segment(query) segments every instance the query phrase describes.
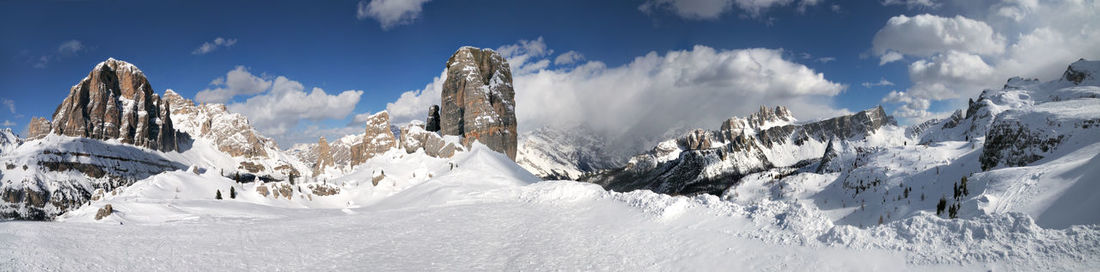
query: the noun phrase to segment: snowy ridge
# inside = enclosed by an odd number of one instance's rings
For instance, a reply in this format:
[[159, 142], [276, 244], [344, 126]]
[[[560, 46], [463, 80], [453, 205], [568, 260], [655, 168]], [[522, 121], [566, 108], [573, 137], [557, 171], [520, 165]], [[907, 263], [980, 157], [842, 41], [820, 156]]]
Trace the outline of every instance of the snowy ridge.
[[552, 127], [546, 127], [520, 134], [517, 163], [535, 175], [547, 179], [560, 179], [577, 180], [589, 172], [620, 166], [625, 160], [625, 156], [613, 154], [604, 149], [608, 141], [588, 128], [579, 127], [568, 129], [563, 129]]
[[[610, 190], [623, 191], [646, 189], [661, 193], [680, 194], [706, 193], [720, 195], [743, 176], [777, 167], [801, 167], [821, 157], [830, 140], [862, 142], [856, 145], [870, 146], [887, 142], [902, 143], [893, 136], [872, 136], [881, 131], [890, 135], [903, 133], [880, 106], [854, 114], [803, 124], [792, 124], [794, 119], [784, 107], [777, 107], [774, 111], [766, 107], [761, 107], [760, 111], [747, 118], [734, 117], [722, 123], [721, 128], [716, 131], [697, 129], [677, 138], [662, 142], [651, 151], [634, 156], [621, 168], [605, 170], [590, 176], [584, 180], [602, 185]], [[781, 123], [785, 125], [762, 127]]]
[[164, 95], [164, 100], [169, 101], [172, 108], [172, 117], [177, 129], [188, 134], [194, 139], [203, 139], [212, 144], [223, 153], [230, 156], [232, 162], [222, 160], [225, 164], [216, 167], [232, 172], [241, 172], [283, 180], [289, 179], [289, 176], [311, 176], [311, 168], [294, 156], [288, 154], [279, 149], [273, 140], [262, 135], [252, 127], [246, 117], [240, 114], [229, 112], [223, 104], [209, 104], [197, 105], [190, 100], [183, 98], [169, 88]]

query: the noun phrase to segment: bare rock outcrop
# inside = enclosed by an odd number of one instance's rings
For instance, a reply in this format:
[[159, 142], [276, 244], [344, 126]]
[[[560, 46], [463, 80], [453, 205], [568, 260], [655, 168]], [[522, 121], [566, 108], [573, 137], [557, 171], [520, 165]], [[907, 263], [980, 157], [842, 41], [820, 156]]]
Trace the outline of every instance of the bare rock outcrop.
[[388, 112], [382, 111], [367, 118], [366, 125], [366, 130], [361, 142], [351, 147], [352, 159], [351, 165], [353, 166], [361, 164], [374, 157], [383, 153], [392, 148], [397, 146], [397, 140], [390, 128], [390, 121]]
[[429, 156], [447, 158], [452, 157], [456, 151], [464, 151], [465, 149], [458, 138], [452, 135], [450, 141], [444, 136], [440, 136], [438, 133], [425, 130], [424, 125], [418, 122], [414, 122], [400, 127], [401, 140], [399, 145], [409, 154], [414, 153], [418, 150], [423, 149], [424, 153]]
[[[170, 119], [163, 120], [160, 98], [156, 95], [142, 71], [127, 62], [111, 59], [100, 63], [82, 80], [71, 88], [69, 94], [55, 111], [51, 128], [52, 132], [62, 135], [98, 139], [103, 140], [118, 139], [123, 143], [131, 144], [148, 148], [169, 151], [178, 150], [174, 137], [159, 137], [163, 128], [166, 134], [174, 134]], [[170, 140], [174, 142], [160, 142]]]
[[50, 121], [43, 117], [32, 117], [30, 122], [27, 126], [26, 133], [26, 138], [29, 140], [38, 139], [44, 137], [50, 133], [51, 127]]
[[334, 159], [333, 159], [330, 147], [323, 135], [319, 140], [317, 148], [318, 150], [318, 155], [317, 162], [314, 166], [313, 172], [313, 176], [321, 175], [326, 167], [334, 166]]
[[429, 114], [426, 121], [425, 130], [432, 132], [436, 132], [440, 131], [440, 124], [439, 105], [433, 105], [429, 107]]
[[444, 135], [462, 136], [462, 144], [468, 147], [475, 139], [493, 150], [504, 153], [515, 161], [517, 149], [517, 138], [514, 93], [511, 71], [507, 61], [498, 53], [490, 49], [480, 49], [472, 47], [462, 47], [450, 57], [446, 65], [447, 71], [447, 78], [443, 85], [440, 112], [440, 132]]

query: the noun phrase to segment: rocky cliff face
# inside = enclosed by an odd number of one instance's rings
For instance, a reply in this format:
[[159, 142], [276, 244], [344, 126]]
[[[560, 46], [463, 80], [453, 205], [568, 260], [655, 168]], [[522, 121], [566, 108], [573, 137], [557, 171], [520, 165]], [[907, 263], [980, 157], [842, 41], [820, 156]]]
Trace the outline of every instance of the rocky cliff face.
[[313, 177], [323, 173], [326, 167], [334, 166], [334, 160], [328, 143], [322, 135], [319, 140], [317, 147], [318, 151], [318, 157], [316, 163], [313, 167]]
[[[1088, 61], [1082, 59], [1071, 64], [1060, 79], [1043, 83], [1033, 79], [1012, 78], [999, 90], [985, 90], [968, 109], [968, 116], [958, 123], [972, 123], [987, 124], [978, 132], [985, 135], [982, 152], [979, 160], [983, 171], [1003, 167], [1025, 166], [1051, 155], [1068, 145], [1072, 146], [1099, 140], [1100, 117], [1093, 115], [1093, 110], [1099, 108], [1094, 102], [1100, 97], [1100, 81], [1095, 76], [1100, 70], [1100, 61]], [[945, 130], [953, 123], [947, 121], [944, 125]], [[971, 110], [977, 113], [970, 117]]]
[[175, 128], [182, 132], [181, 136], [206, 139], [213, 143], [218, 150], [232, 156], [237, 162], [236, 171], [245, 172], [253, 174], [282, 180], [294, 176], [302, 176], [301, 172], [309, 169], [294, 158], [281, 152], [273, 140], [262, 135], [252, 127], [248, 119], [243, 115], [229, 112], [224, 104], [208, 104], [196, 105], [192, 100], [186, 99], [171, 90], [167, 90], [163, 98], [164, 104], [170, 106], [170, 118]]
[[[111, 59], [100, 63], [82, 80], [71, 88], [69, 94], [58, 107], [52, 118], [51, 131], [61, 135], [106, 140], [117, 139], [124, 143], [165, 151], [178, 151], [170, 118], [162, 120], [163, 106], [142, 71], [127, 62]], [[36, 136], [40, 134], [41, 127], [36, 127]], [[161, 138], [161, 134], [172, 135]]]
[[26, 138], [30, 140], [42, 138], [50, 133], [51, 127], [50, 121], [43, 117], [32, 117], [27, 127], [26, 132]]
[[501, 55], [490, 49], [481, 49], [470, 47], [463, 47], [453, 54], [447, 63], [447, 77], [442, 90], [442, 104], [440, 108], [440, 130], [443, 135], [463, 136], [462, 143], [468, 147], [476, 139], [493, 150], [504, 153], [515, 161], [517, 149], [517, 141], [516, 120], [514, 108], [514, 90], [512, 84], [512, 76], [508, 63]]
[[429, 107], [429, 114], [426, 120], [425, 130], [432, 132], [436, 132], [440, 131], [440, 124], [439, 105], [433, 105]]
[[382, 111], [372, 115], [367, 120], [365, 133], [360, 143], [351, 147], [352, 166], [358, 165], [397, 146], [397, 140], [390, 128], [390, 124], [388, 112]]
[[854, 114], [805, 124], [794, 124], [795, 119], [785, 107], [778, 107], [773, 110], [762, 106], [759, 111], [745, 118], [733, 117], [723, 122], [718, 131], [704, 130], [694, 130], [679, 138], [662, 142], [651, 151], [631, 158], [624, 167], [600, 172], [583, 180], [602, 185], [609, 190], [624, 191], [647, 189], [660, 193], [679, 194], [707, 193], [719, 195], [745, 175], [776, 167], [788, 167], [806, 165], [821, 158], [831, 140], [856, 140], [894, 122], [880, 106]]

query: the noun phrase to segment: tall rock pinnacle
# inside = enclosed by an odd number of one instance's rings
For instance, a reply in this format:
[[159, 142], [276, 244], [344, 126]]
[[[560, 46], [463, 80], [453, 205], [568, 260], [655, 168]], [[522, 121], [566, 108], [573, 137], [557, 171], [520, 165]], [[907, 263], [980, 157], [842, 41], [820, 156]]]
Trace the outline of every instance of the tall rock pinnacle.
[[[52, 119], [51, 132], [62, 135], [98, 139], [102, 140], [117, 139], [124, 143], [165, 151], [173, 151], [178, 150], [175, 140], [175, 133], [170, 119], [166, 116], [162, 119], [164, 105], [160, 101], [141, 70], [129, 63], [113, 59], [109, 59], [100, 63], [82, 80], [71, 88], [69, 94], [55, 112]], [[164, 132], [162, 137], [162, 129], [172, 130]]]
[[472, 47], [462, 47], [450, 57], [447, 63], [447, 78], [443, 85], [440, 112], [440, 130], [443, 135], [457, 135], [463, 137], [463, 145], [469, 146], [475, 139], [493, 150], [504, 153], [515, 161], [517, 149], [517, 138], [514, 93], [510, 68], [506, 60], [498, 53], [490, 49], [480, 49]]

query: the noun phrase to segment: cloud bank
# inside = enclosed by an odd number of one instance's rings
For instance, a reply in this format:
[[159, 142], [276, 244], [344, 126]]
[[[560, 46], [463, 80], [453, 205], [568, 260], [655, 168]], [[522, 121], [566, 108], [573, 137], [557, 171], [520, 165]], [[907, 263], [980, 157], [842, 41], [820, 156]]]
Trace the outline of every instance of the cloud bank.
[[[528, 131], [547, 126], [562, 127], [587, 126], [612, 139], [612, 144], [635, 151], [675, 132], [691, 128], [717, 128], [719, 122], [735, 115], [747, 115], [762, 106], [787, 105], [802, 119], [828, 118], [845, 111], [831, 107], [831, 98], [845, 90], [847, 86], [827, 80], [824, 75], [805, 66], [783, 58], [784, 50], [759, 48], [735, 50], [724, 50], [703, 46], [696, 46], [688, 50], [674, 50], [663, 53], [651, 52], [621, 66], [609, 67], [600, 61], [590, 61], [572, 66], [552, 66], [549, 60], [559, 58], [553, 56], [543, 40], [539, 38], [497, 48], [508, 60], [513, 71], [513, 81], [516, 91], [516, 111], [520, 131]], [[429, 105], [438, 104], [444, 78], [442, 74], [422, 89], [406, 92], [396, 101], [386, 106], [395, 123], [424, 119]]]
[[[242, 66], [238, 66], [223, 77], [217, 78], [210, 83], [217, 88], [200, 91], [196, 96], [196, 101], [206, 103], [226, 103], [236, 96], [248, 96], [243, 102], [237, 102], [226, 104], [229, 111], [245, 115], [256, 128], [265, 135], [273, 138], [285, 148], [294, 143], [314, 141], [324, 133], [331, 133], [324, 136], [342, 135], [354, 132], [351, 127], [325, 130], [318, 129], [316, 123], [329, 119], [343, 120], [353, 111], [364, 91], [358, 90], [348, 90], [333, 95], [320, 88], [314, 87], [307, 92], [304, 85], [281, 75], [270, 80], [253, 74]], [[311, 128], [304, 133], [296, 133], [298, 125], [307, 121]]]
[[882, 101], [900, 104], [894, 115], [915, 121], [945, 114], [928, 110], [933, 102], [941, 101], [957, 106], [965, 106], [966, 98], [974, 97], [985, 88], [998, 88], [1010, 77], [1017, 76], [1050, 80], [1058, 78], [1069, 63], [1081, 58], [1100, 60], [1100, 21], [1095, 20], [1100, 14], [1100, 1], [1086, 1], [1066, 0], [1047, 2], [1007, 0], [980, 6], [971, 3], [946, 3], [968, 7], [963, 9], [964, 16], [945, 17], [932, 14], [911, 16], [899, 15], [892, 18], [878, 31], [872, 42], [872, 53], [880, 57], [880, 65], [909, 58], [908, 73], [912, 86], [886, 96]]

